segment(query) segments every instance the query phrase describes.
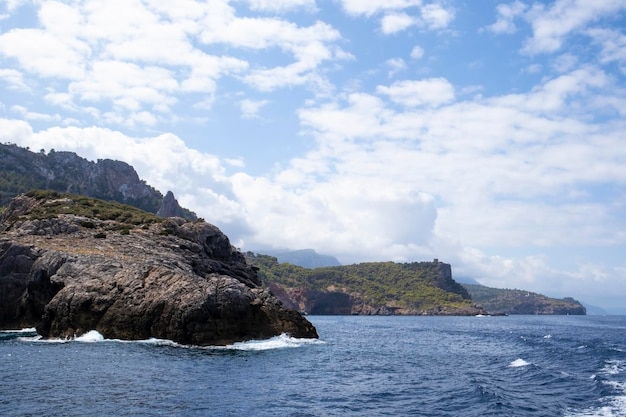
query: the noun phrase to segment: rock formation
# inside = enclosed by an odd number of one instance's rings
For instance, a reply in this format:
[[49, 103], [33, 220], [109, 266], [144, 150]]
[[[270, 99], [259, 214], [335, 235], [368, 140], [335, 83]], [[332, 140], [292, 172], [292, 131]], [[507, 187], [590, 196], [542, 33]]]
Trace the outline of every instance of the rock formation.
[[316, 329], [296, 311], [285, 308], [261, 283], [254, 268], [247, 265], [244, 256], [230, 245], [228, 238], [216, 227], [203, 221], [190, 222], [180, 218], [152, 219], [141, 224], [124, 223], [134, 214], [129, 210], [118, 215], [118, 220], [105, 220], [81, 214], [78, 206], [83, 204], [91, 210], [95, 204], [101, 214], [107, 207], [105, 202], [71, 196], [31, 194], [15, 197], [3, 214], [0, 228], [0, 328], [37, 327], [38, 332], [45, 338], [67, 338], [95, 329], [107, 338], [131, 339], [161, 338], [192, 345], [218, 345], [288, 333], [295, 337], [317, 338]]
[[116, 201], [134, 206], [155, 214], [159, 209], [166, 210], [164, 217], [176, 216], [195, 221], [198, 217], [192, 212], [179, 206], [171, 191], [165, 198], [161, 193], [141, 180], [134, 168], [125, 162], [106, 159], [100, 159], [96, 162], [89, 161], [72, 152], [50, 150], [47, 154], [42, 151], [38, 153], [14, 145], [0, 144], [0, 206], [6, 205], [10, 199], [18, 194], [35, 189], [52, 190], [83, 195], [105, 200]]

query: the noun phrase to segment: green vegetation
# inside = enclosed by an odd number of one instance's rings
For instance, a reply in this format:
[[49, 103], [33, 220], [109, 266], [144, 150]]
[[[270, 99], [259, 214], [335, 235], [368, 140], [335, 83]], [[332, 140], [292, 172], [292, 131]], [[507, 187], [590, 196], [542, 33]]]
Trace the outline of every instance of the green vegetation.
[[488, 311], [493, 314], [586, 314], [586, 310], [584, 306], [577, 301], [570, 297], [559, 299], [548, 297], [544, 295], [522, 290], [512, 289], [502, 289], [492, 288], [480, 285], [470, 284], [463, 284], [471, 295], [474, 301], [481, 305]]
[[457, 292], [450, 291], [450, 287], [454, 288], [456, 283], [449, 277], [442, 276], [442, 264], [437, 262], [426, 262], [401, 264], [392, 262], [375, 262], [350, 265], [309, 269], [286, 263], [279, 264], [275, 257], [248, 252], [246, 256], [249, 263], [259, 269], [258, 274], [265, 284], [275, 283], [289, 289], [298, 288], [323, 292], [339, 291], [349, 294], [358, 294], [366, 304], [393, 306], [416, 310], [423, 310], [440, 306], [462, 307], [471, 304], [470, 297], [460, 285]]
[[[37, 219], [54, 218], [62, 214], [68, 214], [106, 221], [109, 220], [126, 226], [121, 228], [121, 230], [127, 229], [131, 226], [144, 225], [161, 222], [163, 219], [157, 216], [134, 207], [113, 201], [104, 201], [93, 198], [47, 190], [33, 190], [26, 193], [26, 196], [39, 200], [45, 200], [42, 204], [38, 205], [31, 210], [27, 216], [29, 219]], [[87, 228], [94, 228], [95, 224], [89, 220], [81, 222], [81, 226]]]

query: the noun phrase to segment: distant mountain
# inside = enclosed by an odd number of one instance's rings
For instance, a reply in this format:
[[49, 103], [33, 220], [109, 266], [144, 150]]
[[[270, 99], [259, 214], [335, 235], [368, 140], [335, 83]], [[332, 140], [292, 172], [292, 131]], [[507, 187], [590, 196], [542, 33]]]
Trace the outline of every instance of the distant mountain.
[[276, 257], [248, 252], [245, 255], [248, 263], [258, 268], [259, 277], [286, 306], [300, 310], [308, 314], [329, 315], [468, 315], [486, 314], [485, 310], [473, 303], [467, 291], [452, 278], [450, 265], [438, 261], [401, 264], [392, 262], [376, 262], [308, 269], [289, 263], [279, 263]]
[[550, 298], [544, 295], [522, 290], [500, 289], [487, 287], [482, 285], [470, 284], [463, 284], [475, 302], [479, 304], [483, 307], [491, 314], [507, 314], [552, 315], [586, 315], [586, 309], [580, 302], [569, 297], [561, 299]]
[[586, 309], [588, 315], [607, 315], [608, 313], [603, 309], [602, 308], [597, 306], [584, 303], [584, 305]]
[[275, 250], [263, 251], [264, 254], [270, 255], [276, 257], [279, 263], [288, 263], [306, 268], [312, 268], [334, 266], [340, 266], [341, 264], [334, 256], [319, 254], [314, 249], [303, 249], [299, 250]]
[[75, 153], [50, 150], [47, 154], [42, 150], [37, 153], [13, 144], [0, 144], [0, 207], [6, 206], [11, 199], [17, 195], [34, 189], [49, 190], [77, 194], [109, 201], [115, 201], [136, 207], [151, 213], [158, 213], [163, 217], [182, 217], [188, 220], [197, 220], [195, 213], [181, 207], [170, 192], [165, 197], [158, 191], [139, 178], [134, 168], [125, 162], [103, 159], [93, 162], [79, 156]]
[[471, 284], [480, 285], [480, 283], [473, 278], [462, 276], [458, 276], [454, 278], [458, 282], [462, 284]]

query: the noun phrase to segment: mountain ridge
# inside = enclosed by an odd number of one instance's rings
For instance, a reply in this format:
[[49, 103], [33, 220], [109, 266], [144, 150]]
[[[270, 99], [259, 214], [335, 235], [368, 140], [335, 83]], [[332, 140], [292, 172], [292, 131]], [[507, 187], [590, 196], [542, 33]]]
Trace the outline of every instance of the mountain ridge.
[[134, 168], [125, 162], [108, 159], [99, 159], [94, 163], [72, 152], [50, 150], [46, 155], [43, 149], [37, 153], [10, 143], [0, 145], [0, 206], [6, 206], [11, 199], [18, 195], [34, 189], [50, 190], [87, 196], [107, 201], [115, 201], [136, 207], [151, 213], [158, 213], [163, 217], [182, 217], [188, 220], [197, 220], [197, 215], [191, 211], [181, 207], [170, 191], [164, 197], [160, 192], [140, 178]]

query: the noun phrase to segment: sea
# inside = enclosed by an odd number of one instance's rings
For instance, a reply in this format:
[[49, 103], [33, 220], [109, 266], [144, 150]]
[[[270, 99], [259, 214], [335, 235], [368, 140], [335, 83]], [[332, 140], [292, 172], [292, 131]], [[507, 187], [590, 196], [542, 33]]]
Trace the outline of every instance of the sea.
[[317, 340], [292, 338], [286, 335], [222, 347], [193, 347], [156, 339], [131, 342], [105, 339], [95, 330], [71, 340], [42, 340], [33, 329], [0, 332], [0, 416], [418, 416], [626, 416], [626, 316], [510, 316], [488, 317], [346, 316], [308, 316], [321, 337]]

